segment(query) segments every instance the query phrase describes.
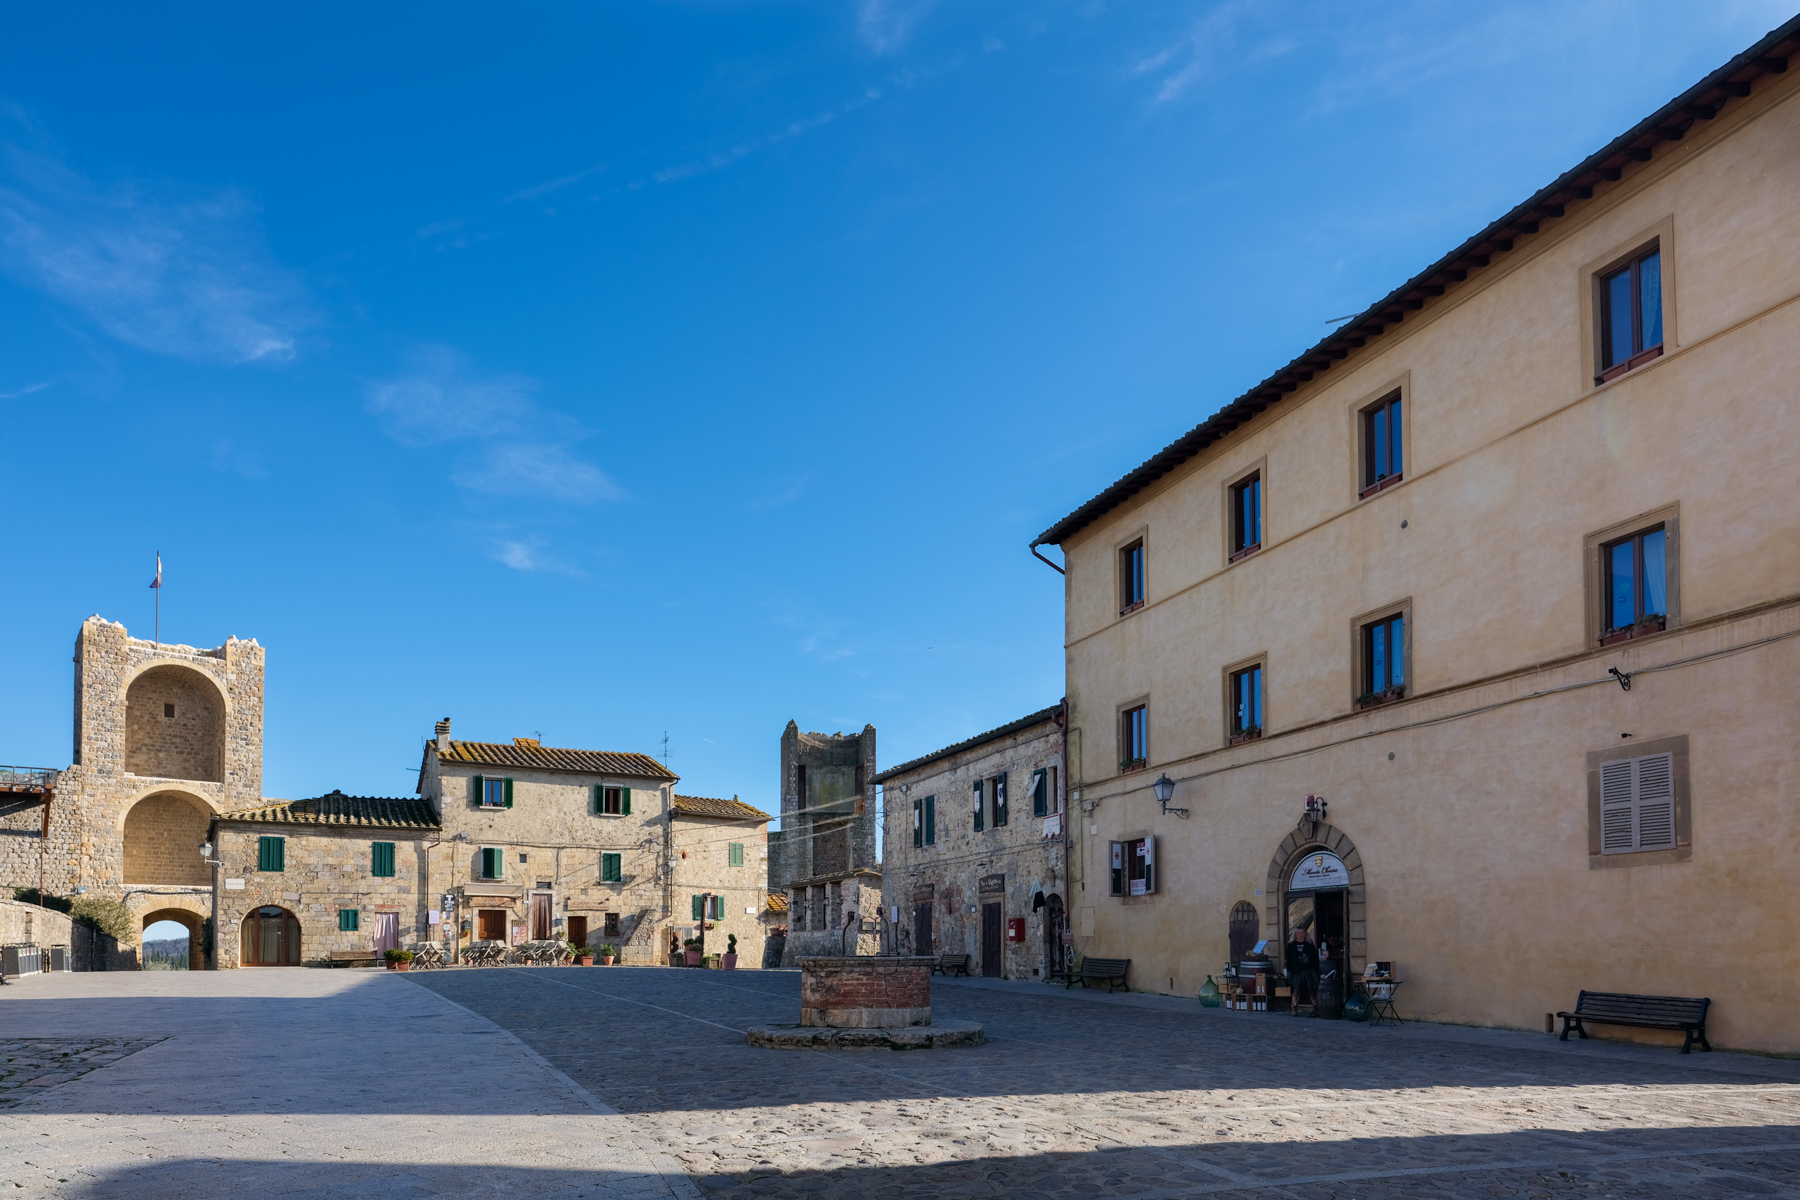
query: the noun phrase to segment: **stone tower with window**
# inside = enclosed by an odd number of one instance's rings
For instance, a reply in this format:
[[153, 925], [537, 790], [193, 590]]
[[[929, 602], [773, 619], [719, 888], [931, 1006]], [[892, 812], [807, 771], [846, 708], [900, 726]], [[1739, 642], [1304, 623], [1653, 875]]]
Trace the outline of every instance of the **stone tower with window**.
[[251, 807], [261, 801], [264, 651], [256, 642], [232, 638], [212, 650], [129, 637], [123, 625], [95, 616], [83, 622], [75, 643], [73, 763], [58, 775], [50, 808], [49, 837], [13, 836], [22, 820], [37, 834], [43, 811], [0, 812], [0, 886], [38, 886], [41, 853], [45, 891], [63, 896], [77, 891], [123, 899], [138, 917], [168, 909], [199, 918], [210, 910], [211, 875], [199, 849], [215, 813]]
[[876, 773], [876, 730], [870, 724], [857, 734], [803, 732], [791, 720], [781, 737], [781, 830], [769, 833], [769, 887], [778, 890], [798, 881], [877, 866], [875, 812], [870, 781]]

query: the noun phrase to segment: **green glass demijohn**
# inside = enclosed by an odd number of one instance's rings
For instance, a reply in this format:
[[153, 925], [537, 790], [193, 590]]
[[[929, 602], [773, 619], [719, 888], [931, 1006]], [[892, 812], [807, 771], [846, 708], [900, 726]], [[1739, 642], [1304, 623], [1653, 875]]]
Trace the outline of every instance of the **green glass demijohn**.
[[1220, 1007], [1222, 1000], [1221, 991], [1209, 975], [1199, 991], [1198, 999], [1202, 1006], [1212, 1008]]

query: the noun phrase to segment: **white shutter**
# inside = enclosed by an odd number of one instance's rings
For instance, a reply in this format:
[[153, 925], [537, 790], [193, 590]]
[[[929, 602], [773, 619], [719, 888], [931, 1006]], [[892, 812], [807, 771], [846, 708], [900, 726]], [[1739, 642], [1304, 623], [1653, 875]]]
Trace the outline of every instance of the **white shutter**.
[[1675, 847], [1672, 753], [1641, 757], [1635, 760], [1637, 770], [1636, 823], [1636, 849], [1641, 850], [1670, 849]]
[[1124, 879], [1125, 875], [1124, 864], [1125, 844], [1117, 841], [1110, 843], [1111, 865], [1109, 891], [1111, 895], [1123, 895], [1126, 890]]
[[1634, 849], [1634, 759], [1622, 759], [1602, 763], [1600, 784], [1602, 847], [1603, 854], [1629, 852]]

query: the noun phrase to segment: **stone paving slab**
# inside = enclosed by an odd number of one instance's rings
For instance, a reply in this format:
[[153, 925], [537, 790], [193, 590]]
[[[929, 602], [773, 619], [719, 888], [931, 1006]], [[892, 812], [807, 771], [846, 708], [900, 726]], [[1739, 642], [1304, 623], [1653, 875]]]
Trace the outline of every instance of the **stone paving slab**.
[[489, 1020], [388, 972], [335, 972], [296, 968], [203, 972], [110, 973], [28, 977], [0, 991], [0, 1025], [11, 1042], [36, 1038], [102, 1044], [152, 1042], [126, 1057], [115, 1056], [0, 1113], [0, 1195], [54, 1198], [296, 1197], [559, 1196], [631, 1200], [692, 1200], [698, 1194], [685, 1173], [639, 1135], [631, 1121], [592, 1096]]
[[[1214, 1195], [1349, 1200], [1359, 1197], [1800, 1196], [1800, 1082], [1793, 1063], [1736, 1054], [1690, 1055], [1639, 1045], [1560, 1043], [1545, 1035], [1413, 1025], [1383, 1029], [1265, 1014], [1222, 1014], [1173, 997], [1116, 996], [989, 981], [934, 981], [933, 1015], [982, 1023], [990, 1041], [949, 1055], [821, 1050], [775, 1055], [742, 1044], [749, 1024], [792, 1022], [799, 1008], [795, 972], [706, 972], [624, 967], [443, 972], [413, 980], [493, 1018], [616, 1109], [721, 1200], [779, 1197], [1130, 1197], [1141, 1200]], [[626, 1028], [597, 1054], [583, 1034]]]
[[15, 1107], [51, 1088], [154, 1044], [157, 1039], [74, 1037], [66, 1038], [0, 1037], [0, 1109]]

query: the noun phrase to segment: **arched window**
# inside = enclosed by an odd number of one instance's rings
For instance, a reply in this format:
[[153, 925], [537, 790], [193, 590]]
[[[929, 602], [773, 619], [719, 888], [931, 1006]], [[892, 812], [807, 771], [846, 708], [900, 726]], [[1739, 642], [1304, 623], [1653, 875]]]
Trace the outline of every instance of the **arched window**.
[[1248, 955], [1258, 939], [1259, 919], [1257, 910], [1253, 904], [1247, 901], [1239, 901], [1230, 912], [1229, 933], [1230, 961], [1234, 963], [1243, 961]]
[[292, 913], [282, 907], [266, 906], [252, 911], [243, 921], [241, 960], [244, 966], [300, 966], [301, 939], [299, 923]]

